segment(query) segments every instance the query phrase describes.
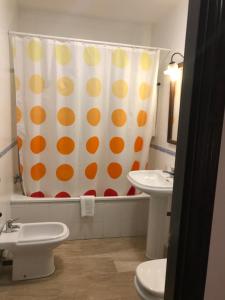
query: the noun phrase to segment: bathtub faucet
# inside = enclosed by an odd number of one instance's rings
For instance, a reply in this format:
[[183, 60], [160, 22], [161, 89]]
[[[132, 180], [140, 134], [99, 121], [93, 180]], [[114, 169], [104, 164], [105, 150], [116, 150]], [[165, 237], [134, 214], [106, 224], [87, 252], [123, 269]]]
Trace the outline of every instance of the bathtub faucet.
[[[14, 229], [18, 229], [21, 227], [18, 225], [12, 224], [18, 220], [18, 218], [14, 218], [16, 219], [11, 219], [7, 220], [0, 230], [0, 234], [4, 231], [6, 233], [14, 232], [13, 231]], [[5, 227], [5, 231], [4, 229]]]

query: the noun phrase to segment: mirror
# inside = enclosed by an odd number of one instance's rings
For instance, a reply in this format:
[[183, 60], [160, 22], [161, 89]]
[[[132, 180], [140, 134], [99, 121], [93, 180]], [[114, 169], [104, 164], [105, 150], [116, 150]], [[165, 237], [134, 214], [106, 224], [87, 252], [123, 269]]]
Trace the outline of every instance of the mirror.
[[169, 108], [168, 129], [167, 142], [176, 145], [177, 141], [178, 125], [179, 120], [180, 102], [181, 92], [183, 73], [183, 63], [180, 63], [178, 66], [179, 73], [178, 78], [176, 81], [171, 81], [170, 86], [170, 93]]

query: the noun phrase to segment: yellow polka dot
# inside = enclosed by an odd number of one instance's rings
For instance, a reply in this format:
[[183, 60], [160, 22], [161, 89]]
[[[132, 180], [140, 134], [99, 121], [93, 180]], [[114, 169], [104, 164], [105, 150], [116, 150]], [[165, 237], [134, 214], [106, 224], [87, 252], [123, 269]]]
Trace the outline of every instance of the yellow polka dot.
[[115, 154], [121, 153], [123, 151], [124, 147], [124, 140], [122, 138], [118, 137], [113, 137], [110, 141], [110, 147], [111, 151]]
[[29, 86], [32, 92], [36, 94], [39, 94], [43, 92], [45, 85], [44, 78], [43, 80], [42, 76], [36, 74], [32, 76], [31, 75], [29, 82]]
[[96, 97], [100, 95], [102, 87], [101, 85], [101, 81], [97, 78], [92, 78], [88, 80], [86, 88], [89, 95], [89, 96]]
[[21, 121], [22, 117], [22, 113], [19, 107], [17, 105], [16, 110], [16, 122], [19, 123]]
[[20, 85], [20, 80], [18, 76], [15, 76], [15, 87], [17, 92], [20, 88], [21, 84]]
[[153, 62], [152, 58], [150, 54], [146, 52], [143, 52], [140, 57], [140, 65], [143, 70], [149, 70], [152, 66]]
[[63, 181], [67, 181], [71, 179], [74, 175], [74, 171], [73, 167], [67, 164], [63, 164], [59, 166], [56, 171], [56, 176], [59, 180]]
[[143, 147], [143, 144], [144, 142], [142, 137], [138, 136], [135, 141], [134, 147], [134, 151], [137, 152], [141, 151]]
[[129, 61], [128, 56], [125, 50], [121, 49], [117, 49], [113, 51], [112, 56], [112, 62], [115, 66], [120, 68], [124, 68], [128, 65]]
[[110, 163], [108, 166], [107, 170], [110, 177], [114, 179], [115, 179], [121, 176], [122, 172], [122, 166], [118, 163]]
[[43, 55], [43, 51], [41, 43], [39, 40], [35, 40], [35, 39], [31, 41], [28, 44], [28, 54], [31, 60], [36, 61], [42, 60], [41, 59]]
[[125, 125], [127, 117], [126, 116], [126, 112], [124, 110], [120, 109], [117, 109], [112, 112], [112, 122], [113, 122], [115, 126], [120, 127], [124, 125]]
[[17, 136], [17, 144], [19, 151], [22, 147], [23, 142], [21, 137]]
[[139, 92], [139, 97], [143, 100], [144, 100], [150, 97], [151, 91], [151, 86], [147, 83], [143, 83], [140, 85]]
[[46, 141], [44, 137], [39, 135], [40, 136], [36, 136], [31, 140], [30, 144], [30, 148], [33, 153], [37, 154], [43, 151], [46, 147]]
[[33, 180], [39, 180], [44, 177], [46, 173], [46, 169], [45, 165], [41, 163], [38, 163], [34, 165], [31, 169], [31, 176]]
[[137, 118], [137, 123], [139, 127], [141, 127], [145, 126], [145, 125], [147, 121], [148, 116], [146, 111], [140, 110], [142, 111], [139, 111]]
[[38, 125], [39, 124], [43, 123], [44, 122], [46, 118], [46, 114], [44, 108], [40, 106], [35, 106], [31, 109], [30, 113], [30, 117], [33, 123]]
[[83, 56], [86, 63], [87, 64], [90, 66], [96, 66], [100, 61], [100, 54], [99, 50], [95, 47], [87, 47], [84, 49]]
[[86, 148], [89, 153], [93, 154], [98, 150], [99, 144], [99, 140], [97, 136], [92, 136], [94, 137], [89, 138], [86, 144]]
[[74, 90], [74, 84], [72, 80], [68, 77], [63, 77], [57, 80], [57, 88], [59, 93], [63, 96], [68, 96], [72, 94]]
[[74, 148], [75, 148], [75, 144], [73, 140], [71, 138], [67, 137], [63, 137], [59, 139], [57, 143], [57, 147], [58, 151], [62, 154], [67, 155], [73, 152]]
[[57, 114], [57, 118], [60, 123], [65, 126], [69, 126], [73, 124], [75, 121], [75, 114], [72, 109], [71, 109], [67, 107], [64, 107], [60, 109]]
[[69, 47], [65, 45], [56, 45], [55, 50], [56, 60], [59, 64], [64, 65], [65, 65], [69, 63], [70, 63], [72, 56], [72, 55], [71, 51]]
[[93, 126], [99, 125], [97, 124], [99, 123], [101, 118], [101, 114], [99, 110], [100, 109], [94, 108], [93, 108], [89, 110], [87, 114], [87, 119], [90, 125], [91, 124]]
[[92, 163], [88, 165], [85, 169], [85, 174], [88, 179], [94, 179], [96, 176], [98, 167], [96, 163]]
[[117, 80], [119, 81], [115, 81], [112, 86], [112, 91], [114, 96], [118, 98], [123, 98], [127, 96], [128, 92], [128, 83], [127, 85], [126, 81], [122, 80]]

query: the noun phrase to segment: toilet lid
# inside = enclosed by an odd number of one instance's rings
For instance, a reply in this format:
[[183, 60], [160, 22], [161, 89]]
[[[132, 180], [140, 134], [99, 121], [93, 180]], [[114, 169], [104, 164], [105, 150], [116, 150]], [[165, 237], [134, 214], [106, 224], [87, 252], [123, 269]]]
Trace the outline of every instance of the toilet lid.
[[165, 259], [161, 259], [159, 260], [155, 260], [144, 262], [139, 265], [136, 270], [136, 275], [138, 280], [143, 287], [150, 292], [155, 295], [162, 297], [164, 296], [165, 286], [166, 270], [166, 266], [167, 260]]

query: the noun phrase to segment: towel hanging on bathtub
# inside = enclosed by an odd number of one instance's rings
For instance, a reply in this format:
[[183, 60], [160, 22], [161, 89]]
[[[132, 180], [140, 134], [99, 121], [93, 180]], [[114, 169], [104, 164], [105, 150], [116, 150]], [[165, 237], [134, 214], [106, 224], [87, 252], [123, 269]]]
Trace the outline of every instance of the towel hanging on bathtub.
[[89, 217], [93, 217], [95, 212], [95, 197], [93, 196], [82, 196], [80, 197], [81, 207], [81, 216], [84, 217], [88, 216]]

